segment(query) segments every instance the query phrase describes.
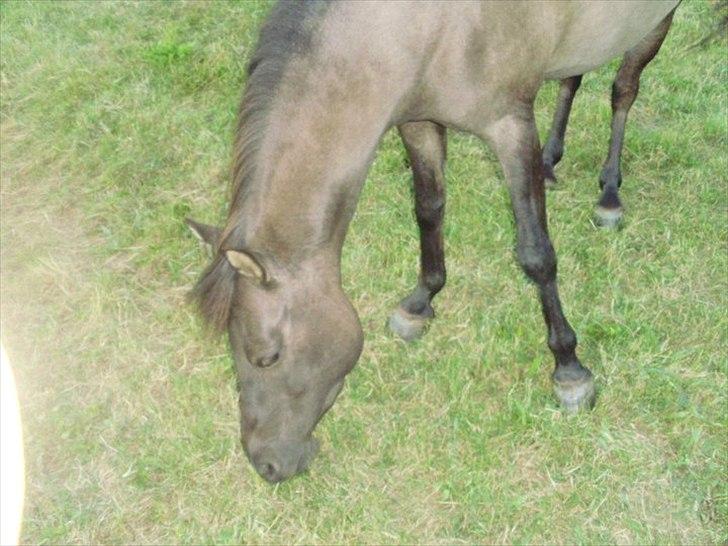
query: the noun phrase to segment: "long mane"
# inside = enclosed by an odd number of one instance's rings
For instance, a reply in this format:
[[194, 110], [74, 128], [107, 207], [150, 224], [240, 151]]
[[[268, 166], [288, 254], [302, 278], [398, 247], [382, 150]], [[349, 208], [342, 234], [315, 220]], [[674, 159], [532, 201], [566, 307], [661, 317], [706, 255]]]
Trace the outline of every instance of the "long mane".
[[222, 250], [243, 247], [244, 218], [240, 214], [247, 195], [255, 187], [257, 158], [267, 126], [267, 121], [275, 96], [289, 61], [293, 56], [305, 54], [310, 47], [316, 21], [320, 19], [329, 5], [327, 0], [291, 1], [281, 1], [274, 7], [260, 31], [257, 45], [249, 62], [246, 87], [240, 104], [232, 158], [232, 193], [228, 218], [213, 259], [202, 275], [191, 294], [206, 321], [218, 331], [227, 327], [235, 292], [235, 271], [225, 258]]

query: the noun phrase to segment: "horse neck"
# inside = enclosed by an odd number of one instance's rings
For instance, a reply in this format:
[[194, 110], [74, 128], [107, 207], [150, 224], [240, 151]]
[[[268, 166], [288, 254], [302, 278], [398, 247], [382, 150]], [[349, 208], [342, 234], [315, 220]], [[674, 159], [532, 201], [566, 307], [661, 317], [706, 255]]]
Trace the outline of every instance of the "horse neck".
[[[328, 254], [338, 263], [345, 234], [355, 208], [363, 182], [380, 138], [390, 124], [396, 103], [392, 96], [382, 95], [378, 82], [371, 78], [351, 77], [346, 81], [341, 74], [310, 71], [298, 78], [295, 69], [292, 75], [282, 83], [266, 117], [265, 130], [256, 157], [255, 176], [238, 203], [234, 204], [228, 227], [229, 231], [242, 230], [238, 238], [243, 241], [247, 249], [273, 257], [276, 261], [292, 265], [320, 253]], [[355, 93], [349, 87], [357, 86]]]

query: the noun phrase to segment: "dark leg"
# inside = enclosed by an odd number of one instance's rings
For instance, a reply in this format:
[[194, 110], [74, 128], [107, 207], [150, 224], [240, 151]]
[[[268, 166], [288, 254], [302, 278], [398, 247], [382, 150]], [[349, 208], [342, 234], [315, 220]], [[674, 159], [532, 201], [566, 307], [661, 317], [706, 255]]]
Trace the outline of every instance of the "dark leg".
[[597, 205], [596, 212], [598, 222], [605, 227], [615, 227], [619, 222], [624, 212], [618, 195], [618, 190], [622, 182], [622, 178], [620, 165], [626, 124], [628, 113], [638, 94], [641, 73], [645, 67], [656, 55], [671, 25], [673, 12], [666, 17], [661, 23], [636, 46], [625, 54], [612, 88], [612, 113], [611, 134], [608, 155], [600, 175], [599, 181], [602, 193]]
[[583, 76], [579, 75], [561, 80], [558, 100], [547, 142], [544, 147], [542, 156], [543, 158], [545, 181], [547, 187], [553, 186], [557, 181], [554, 171], [554, 167], [562, 158], [564, 146], [565, 133], [574, 97], [581, 83], [582, 77]]
[[592, 407], [594, 400], [593, 378], [590, 371], [581, 365], [576, 355], [577, 338], [562, 311], [556, 280], [556, 256], [547, 231], [542, 161], [532, 104], [523, 104], [513, 109], [512, 114], [503, 118], [491, 126], [487, 132], [502, 165], [508, 184], [517, 229], [517, 254], [519, 262], [525, 273], [538, 287], [543, 313], [548, 331], [548, 344], [555, 358], [555, 370], [552, 376], [556, 393], [565, 409], [572, 412], [584, 407]]
[[415, 212], [420, 232], [421, 268], [417, 286], [411, 294], [402, 300], [390, 319], [389, 324], [390, 328], [404, 339], [410, 341], [420, 336], [423, 332], [428, 320], [434, 317], [431, 301], [444, 285], [446, 277], [442, 228], [445, 201], [443, 172], [446, 153], [446, 131], [444, 127], [431, 122], [412, 122], [399, 126], [399, 131], [407, 152], [413, 172], [414, 180]]

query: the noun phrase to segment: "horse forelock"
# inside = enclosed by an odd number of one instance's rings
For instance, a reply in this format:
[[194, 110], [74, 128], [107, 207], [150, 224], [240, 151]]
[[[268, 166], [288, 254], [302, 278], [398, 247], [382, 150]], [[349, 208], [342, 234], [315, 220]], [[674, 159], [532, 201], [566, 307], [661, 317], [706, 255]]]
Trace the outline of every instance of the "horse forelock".
[[222, 331], [227, 327], [234, 298], [236, 271], [223, 256], [217, 256], [207, 268], [193, 290], [191, 296], [198, 306], [201, 314], [207, 323], [217, 331]]

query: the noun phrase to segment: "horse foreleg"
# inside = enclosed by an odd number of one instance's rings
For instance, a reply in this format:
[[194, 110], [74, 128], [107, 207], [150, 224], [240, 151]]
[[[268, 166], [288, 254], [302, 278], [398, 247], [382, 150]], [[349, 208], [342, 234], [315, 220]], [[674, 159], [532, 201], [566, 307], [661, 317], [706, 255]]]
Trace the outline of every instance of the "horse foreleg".
[[545, 182], [547, 186], [553, 186], [557, 181], [554, 170], [555, 166], [561, 159], [563, 154], [566, 129], [574, 97], [581, 83], [582, 76], [579, 75], [561, 80], [557, 104], [548, 138], [542, 154], [544, 169]]
[[415, 204], [415, 212], [420, 234], [420, 272], [417, 286], [410, 295], [403, 299], [390, 318], [389, 325], [392, 330], [407, 341], [413, 340], [422, 334], [428, 321], [435, 316], [431, 301], [445, 284], [446, 276], [442, 227], [445, 203], [444, 182], [444, 166], [446, 155], [446, 131], [443, 126], [430, 122], [410, 122], [398, 127], [399, 131], [407, 152], [413, 173]]
[[490, 126], [486, 132], [502, 165], [510, 193], [517, 231], [517, 254], [519, 263], [526, 274], [538, 287], [543, 313], [548, 331], [548, 344], [554, 356], [556, 365], [553, 377], [555, 391], [563, 406], [569, 411], [576, 411], [583, 407], [590, 407], [594, 401], [594, 386], [592, 373], [580, 363], [576, 355], [577, 338], [563, 313], [558, 292], [556, 276], [557, 269], [555, 252], [547, 231], [543, 171], [537, 132], [532, 104], [523, 104], [514, 108], [512, 112]]
[[612, 112], [611, 133], [608, 155], [601, 172], [599, 182], [602, 193], [597, 205], [596, 214], [599, 224], [605, 227], [615, 227], [622, 217], [623, 209], [618, 194], [622, 182], [621, 167], [621, 160], [627, 116], [638, 94], [642, 71], [658, 52], [669, 30], [674, 12], [672, 12], [649, 34], [636, 46], [625, 54], [612, 87]]

